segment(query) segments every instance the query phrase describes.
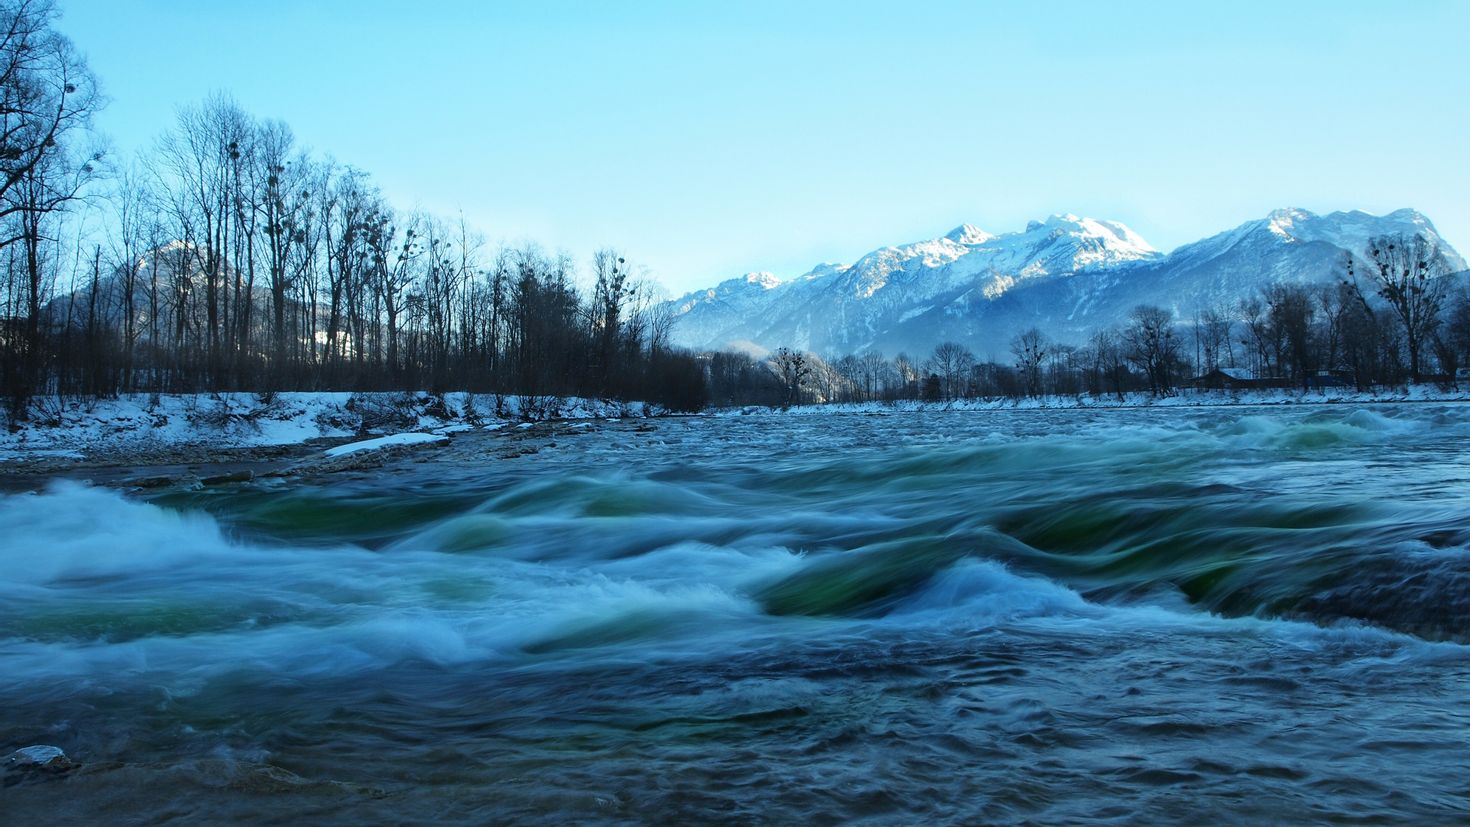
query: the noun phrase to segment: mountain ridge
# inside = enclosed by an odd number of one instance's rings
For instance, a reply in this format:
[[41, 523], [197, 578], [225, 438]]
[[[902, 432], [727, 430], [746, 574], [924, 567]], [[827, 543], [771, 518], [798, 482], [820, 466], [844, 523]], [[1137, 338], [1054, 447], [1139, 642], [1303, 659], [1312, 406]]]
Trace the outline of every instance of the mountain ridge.
[[691, 347], [718, 349], [735, 343], [765, 349], [787, 346], [824, 352], [909, 349], [923, 350], [942, 340], [957, 340], [981, 352], [1003, 353], [1011, 336], [1033, 325], [1060, 340], [1079, 342], [1095, 329], [1117, 323], [1137, 303], [1162, 304], [1178, 313], [1234, 302], [1272, 281], [1323, 282], [1340, 272], [1344, 251], [1360, 257], [1369, 238], [1387, 234], [1422, 234], [1441, 246], [1451, 270], [1466, 270], [1464, 259], [1440, 237], [1429, 218], [1408, 207], [1379, 216], [1355, 210], [1319, 215], [1300, 208], [1284, 208], [1162, 254], [1124, 223], [1057, 213], [1022, 230], [996, 235], [966, 223], [937, 238], [877, 248], [848, 265], [826, 263], [787, 280], [768, 273], [745, 274], [669, 301], [675, 342]]

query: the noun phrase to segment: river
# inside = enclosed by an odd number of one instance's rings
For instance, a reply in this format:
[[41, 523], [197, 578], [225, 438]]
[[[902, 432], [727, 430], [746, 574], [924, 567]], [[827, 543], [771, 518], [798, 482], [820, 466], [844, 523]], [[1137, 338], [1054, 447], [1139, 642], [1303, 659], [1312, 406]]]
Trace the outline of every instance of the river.
[[14, 819], [141, 823], [1097, 823], [1434, 823], [1470, 821], [1470, 407], [1415, 405], [705, 417], [553, 428], [542, 435], [477, 433], [358, 472], [134, 494], [67, 481], [0, 499], [0, 750], [54, 743], [84, 765], [65, 777], [8, 776], [0, 808]]

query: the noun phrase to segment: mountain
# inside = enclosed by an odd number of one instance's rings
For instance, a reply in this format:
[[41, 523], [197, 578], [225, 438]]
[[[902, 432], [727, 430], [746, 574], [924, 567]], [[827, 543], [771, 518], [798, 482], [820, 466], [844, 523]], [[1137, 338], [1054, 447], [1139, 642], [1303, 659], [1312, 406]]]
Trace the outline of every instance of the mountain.
[[1125, 224], [1063, 214], [1029, 224], [1024, 231], [993, 235], [966, 223], [937, 239], [877, 249], [850, 265], [824, 264], [786, 282], [769, 273], [752, 273], [670, 301], [675, 342], [697, 348], [790, 346], [821, 352], [854, 352], [871, 349], [920, 353], [947, 339], [962, 342], [983, 356], [1004, 357], [1013, 335], [1034, 325], [1060, 341], [1080, 343], [1094, 330], [1120, 323], [1140, 303], [1162, 304], [1184, 318], [1203, 308], [1232, 305], [1272, 281], [1322, 282], [1340, 279], [1345, 250], [1361, 257], [1369, 238], [1387, 234], [1423, 234], [1444, 249], [1452, 270], [1465, 270], [1465, 260], [1442, 240], [1427, 217], [1409, 208], [1378, 217], [1355, 211], [1317, 215], [1301, 209], [1285, 209], [1162, 255]]

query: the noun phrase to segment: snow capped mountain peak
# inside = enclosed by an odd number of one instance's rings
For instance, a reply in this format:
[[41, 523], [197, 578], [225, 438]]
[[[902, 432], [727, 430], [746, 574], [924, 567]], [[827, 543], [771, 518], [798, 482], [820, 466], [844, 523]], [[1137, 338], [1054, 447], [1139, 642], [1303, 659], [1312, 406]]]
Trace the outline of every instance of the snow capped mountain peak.
[[1299, 208], [1283, 208], [1272, 211], [1266, 218], [1266, 225], [1269, 232], [1284, 238], [1292, 238], [1292, 231], [1298, 223], [1310, 221], [1317, 218], [1314, 214]]
[[1158, 251], [1132, 229], [1120, 222], [1081, 217], [1070, 213], [1050, 215], [1045, 221], [1030, 221], [1024, 233], [1028, 235], [1044, 232], [1052, 237], [1071, 236], [1078, 239], [1099, 242], [1121, 258], [1142, 258], [1157, 255]]
[[1284, 243], [1302, 243], [1321, 242], [1340, 249], [1361, 253], [1372, 238], [1385, 235], [1423, 236], [1443, 250], [1453, 269], [1464, 269], [1464, 259], [1444, 242], [1430, 220], [1415, 209], [1403, 208], [1378, 217], [1360, 210], [1342, 211], [1319, 215], [1297, 207], [1274, 210], [1263, 221], [1249, 222], [1236, 230], [1234, 236], [1263, 228], [1271, 236]]
[[1440, 244], [1453, 270], [1466, 268], [1458, 254], [1442, 242], [1426, 217], [1406, 208], [1379, 217], [1356, 211], [1321, 214], [1288, 207], [1163, 255], [1123, 223], [1063, 213], [1029, 223], [1024, 230], [994, 235], [965, 224], [938, 238], [875, 249], [850, 265], [822, 265], [784, 281], [769, 273], [749, 273], [673, 301], [676, 340], [697, 347], [720, 347], [735, 341], [756, 342], [763, 347], [796, 346], [844, 353], [868, 348], [924, 350], [947, 338], [1003, 354], [1011, 335], [1037, 325], [1059, 340], [1079, 342], [1099, 327], [1118, 323], [1139, 303], [1162, 304], [1182, 316], [1199, 308], [1230, 305], [1275, 281], [1334, 283], [1341, 278], [1344, 250], [1361, 255], [1369, 239], [1386, 234], [1421, 234]]
[[992, 234], [988, 233], [973, 225], [965, 223], [947, 233], [944, 238], [960, 244], [971, 245], [983, 244], [996, 237]]
[[1143, 237], [1121, 222], [1084, 219], [1096, 235], [1109, 235], [1113, 238], [1120, 248], [1127, 248], [1137, 253], [1141, 257], [1148, 257], [1160, 255], [1159, 251], [1146, 241]]
[[1433, 225], [1428, 218], [1418, 211], [1412, 208], [1401, 208], [1386, 214], [1383, 218], [1395, 221], [1411, 223], [1416, 225], [1433, 229]]
[[774, 274], [769, 272], [752, 272], [722, 281], [713, 287], [705, 290], [695, 292], [712, 297], [718, 295], [741, 294], [754, 292], [761, 293], [775, 288], [783, 284], [782, 280]]
[[1068, 227], [1080, 225], [1084, 219], [1072, 213], [1063, 213], [1049, 215], [1046, 220], [1042, 224], [1049, 227], [1054, 227], [1063, 226]]

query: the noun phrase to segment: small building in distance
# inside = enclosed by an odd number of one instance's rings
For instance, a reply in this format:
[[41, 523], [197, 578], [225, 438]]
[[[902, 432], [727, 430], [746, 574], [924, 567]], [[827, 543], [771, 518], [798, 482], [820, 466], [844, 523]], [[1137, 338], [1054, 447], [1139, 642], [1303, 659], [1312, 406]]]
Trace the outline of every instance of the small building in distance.
[[1355, 387], [1354, 374], [1348, 369], [1328, 369], [1312, 371], [1302, 379], [1294, 380], [1287, 377], [1257, 377], [1249, 369], [1220, 367], [1192, 380], [1194, 388], [1204, 390], [1287, 389], [1324, 390], [1334, 388]]
[[1312, 389], [1347, 388], [1356, 387], [1355, 378], [1352, 370], [1342, 369], [1325, 369], [1314, 371], [1307, 379], [1308, 386]]
[[1262, 387], [1260, 383], [1256, 380], [1251, 371], [1241, 368], [1217, 367], [1212, 370], [1193, 379], [1192, 383], [1195, 388], [1205, 390], [1233, 390]]

